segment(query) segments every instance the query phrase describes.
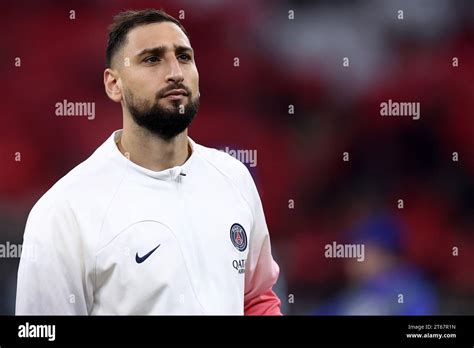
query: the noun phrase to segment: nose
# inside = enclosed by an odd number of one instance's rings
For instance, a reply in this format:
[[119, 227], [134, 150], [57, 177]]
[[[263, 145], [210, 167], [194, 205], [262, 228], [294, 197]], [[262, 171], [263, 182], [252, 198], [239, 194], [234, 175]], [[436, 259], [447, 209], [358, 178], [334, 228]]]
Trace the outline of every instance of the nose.
[[169, 64], [169, 72], [167, 76], [166, 77], [166, 81], [169, 82], [177, 84], [177, 83], [181, 83], [184, 79], [184, 77], [180, 66], [178, 60], [174, 57]]

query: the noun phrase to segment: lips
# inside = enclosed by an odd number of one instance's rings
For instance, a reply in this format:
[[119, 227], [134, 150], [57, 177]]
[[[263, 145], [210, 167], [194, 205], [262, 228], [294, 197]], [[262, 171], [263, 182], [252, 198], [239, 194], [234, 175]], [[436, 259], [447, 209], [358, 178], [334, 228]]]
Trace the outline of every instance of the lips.
[[173, 96], [187, 96], [187, 94], [186, 90], [182, 89], [174, 89], [164, 94], [164, 97]]

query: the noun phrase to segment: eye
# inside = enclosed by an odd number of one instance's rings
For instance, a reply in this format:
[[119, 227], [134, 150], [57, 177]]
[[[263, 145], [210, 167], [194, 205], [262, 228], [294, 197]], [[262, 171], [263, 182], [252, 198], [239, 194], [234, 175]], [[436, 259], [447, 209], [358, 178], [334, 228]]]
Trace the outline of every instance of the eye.
[[156, 56], [148, 56], [150, 57], [146, 57], [143, 61], [146, 63], [155, 63], [159, 61], [159, 58]]
[[178, 57], [178, 58], [186, 61], [190, 61], [191, 60], [191, 56], [189, 54], [183, 53], [184, 54], [180, 54]]

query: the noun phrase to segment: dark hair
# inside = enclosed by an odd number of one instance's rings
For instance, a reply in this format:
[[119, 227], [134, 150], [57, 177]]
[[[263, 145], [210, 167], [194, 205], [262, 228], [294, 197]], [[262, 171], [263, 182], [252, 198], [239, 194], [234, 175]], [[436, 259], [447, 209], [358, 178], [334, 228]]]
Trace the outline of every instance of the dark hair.
[[188, 37], [188, 35], [185, 29], [179, 21], [162, 10], [150, 9], [143, 10], [129, 10], [118, 14], [114, 17], [113, 22], [109, 27], [107, 48], [106, 51], [106, 67], [110, 68], [113, 57], [117, 52], [126, 42], [128, 32], [132, 29], [138, 26], [147, 24], [165, 22], [170, 22], [175, 23]]

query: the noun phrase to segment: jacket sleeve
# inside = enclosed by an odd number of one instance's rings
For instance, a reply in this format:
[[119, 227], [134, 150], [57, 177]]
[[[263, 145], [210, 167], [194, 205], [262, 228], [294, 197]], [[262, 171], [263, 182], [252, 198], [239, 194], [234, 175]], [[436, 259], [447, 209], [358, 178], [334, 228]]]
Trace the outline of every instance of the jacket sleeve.
[[32, 210], [28, 218], [25, 230], [22, 252], [18, 273], [16, 304], [16, 315], [86, 315], [91, 304], [92, 292], [86, 283], [83, 249], [76, 220], [72, 211], [66, 203], [60, 205], [51, 202], [43, 197]]
[[272, 289], [278, 278], [279, 272], [279, 268], [277, 264], [273, 259], [271, 252], [270, 238], [265, 218], [262, 204], [255, 184], [249, 172], [247, 170], [247, 186], [251, 200], [250, 204], [254, 214], [254, 224], [250, 234], [249, 253], [247, 258], [245, 276], [244, 315], [282, 315], [280, 307], [282, 303]]

